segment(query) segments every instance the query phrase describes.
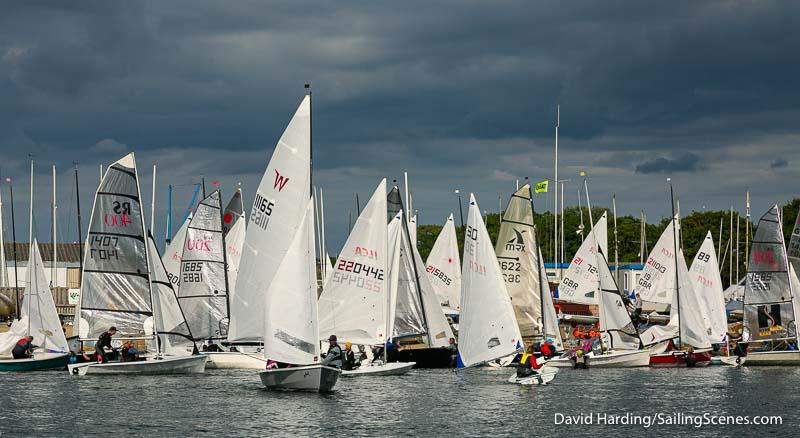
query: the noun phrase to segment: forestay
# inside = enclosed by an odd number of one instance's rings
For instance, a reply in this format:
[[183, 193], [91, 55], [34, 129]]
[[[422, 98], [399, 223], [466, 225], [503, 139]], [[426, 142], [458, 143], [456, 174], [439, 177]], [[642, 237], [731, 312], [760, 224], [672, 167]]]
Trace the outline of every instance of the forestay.
[[246, 219], [243, 209], [243, 205], [241, 189], [237, 189], [223, 213], [223, 230], [225, 238], [226, 250], [226, 256], [228, 276], [228, 284], [229, 290], [234, 290], [238, 274], [246, 230]]
[[563, 278], [558, 287], [559, 299], [574, 303], [590, 305], [598, 303], [597, 291], [600, 287], [599, 270], [597, 264], [597, 254], [599, 250], [604, 256], [607, 245], [607, 215], [605, 211], [583, 242], [579, 248], [565, 273]]
[[148, 234], [148, 257], [150, 261], [150, 267], [153, 296], [153, 310], [155, 325], [155, 331], [160, 343], [158, 350], [162, 353], [173, 356], [184, 356], [191, 355], [195, 347], [192, 335], [187, 324], [171, 282], [169, 280], [166, 270], [160, 257], [153, 236]]
[[180, 286], [178, 290], [179, 301], [193, 335], [197, 339], [223, 338], [227, 335], [228, 297], [227, 275], [225, 265], [225, 245], [222, 228], [222, 218], [220, 193], [217, 189], [200, 202], [188, 227], [182, 257]]
[[521, 348], [521, 337], [511, 302], [496, 255], [474, 196], [471, 193], [467, 225], [465, 235], [462, 275], [462, 306], [459, 325], [459, 352], [461, 364], [466, 367], [476, 365], [513, 354]]
[[775, 205], [761, 217], [754, 235], [749, 257], [747, 277], [744, 295], [744, 326], [748, 333], [750, 341], [768, 341], [797, 338], [792, 286], [790, 286], [789, 265], [784, 244], [784, 238], [779, 215], [779, 207]]
[[174, 289], [180, 288], [180, 279], [181, 261], [188, 227], [192, 217], [191, 211], [186, 219], [172, 239], [166, 249], [162, 259], [168, 278]]
[[387, 269], [387, 248], [388, 238], [386, 188], [386, 180], [383, 178], [354, 225], [352, 230], [337, 259], [332, 275], [328, 278], [319, 300], [319, 331], [322, 339], [334, 334], [343, 342], [349, 341], [357, 345], [383, 344], [387, 340], [388, 326], [388, 303], [389, 297]]
[[265, 328], [264, 341], [265, 358], [284, 363], [303, 365], [318, 363], [320, 354], [318, 325], [316, 260], [315, 254], [314, 203], [310, 200], [305, 203], [304, 213], [289, 247], [265, 296], [265, 308], [267, 312], [264, 323]]
[[91, 339], [95, 339], [110, 327], [114, 325], [122, 336], [141, 336], [144, 332], [144, 321], [152, 316], [150, 281], [139, 187], [134, 154], [131, 153], [108, 167], [96, 192], [89, 227], [83, 265], [81, 293], [77, 312], [79, 324], [87, 326], [79, 329], [78, 333], [85, 334]]
[[537, 257], [530, 184], [525, 184], [511, 196], [503, 217], [496, 244], [496, 253], [515, 312], [520, 331], [524, 338], [541, 336], [542, 302], [538, 292], [540, 288], [539, 267]]
[[305, 96], [276, 146], [273, 154], [256, 192], [251, 213], [249, 217], [235, 289], [230, 295], [230, 326], [228, 336], [228, 341], [259, 342], [265, 333], [264, 320], [264, 296], [272, 281], [302, 218], [303, 210], [297, 206], [304, 206], [309, 196], [310, 178], [310, 96]]
[[392, 338], [408, 337], [427, 333], [421, 299], [416, 276], [414, 263], [409, 250], [411, 246], [402, 222], [404, 218], [402, 209], [388, 225], [389, 273], [390, 290], [389, 315], [393, 315], [390, 322], [390, 333]]
[[461, 265], [453, 216], [451, 213], [438, 236], [428, 256], [426, 270], [428, 276], [441, 304], [451, 310], [460, 310], [461, 278]]
[[710, 343], [724, 343], [728, 329], [727, 317], [718, 261], [711, 232], [709, 231], [694, 259], [690, 269], [691, 282], [695, 293], [700, 297], [700, 302], [704, 307], [705, 313], [708, 317], [711, 331], [709, 337]]

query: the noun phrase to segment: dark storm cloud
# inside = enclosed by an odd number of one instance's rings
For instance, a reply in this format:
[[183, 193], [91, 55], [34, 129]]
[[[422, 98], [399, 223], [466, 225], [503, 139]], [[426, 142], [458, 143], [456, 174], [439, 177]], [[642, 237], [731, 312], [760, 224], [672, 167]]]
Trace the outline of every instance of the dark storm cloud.
[[695, 172], [707, 169], [700, 156], [692, 153], [684, 153], [670, 158], [660, 157], [640, 163], [636, 167], [636, 172], [644, 174], [659, 173], [667, 174], [683, 172]]
[[[692, 193], [702, 205], [727, 204], [747, 186], [786, 187], [769, 183], [768, 169], [745, 166], [754, 160], [791, 161], [799, 153], [796, 149], [800, 60], [790, 55], [800, 46], [800, 33], [793, 31], [800, 4], [793, 2], [513, 2], [321, 2], [208, 1], [78, 2], [41, 1], [6, 4], [0, 17], [0, 151], [3, 155], [2, 172], [23, 180], [28, 152], [35, 155], [42, 179], [53, 162], [66, 174], [73, 161], [81, 161], [83, 195], [89, 198], [99, 163], [107, 163], [132, 150], [146, 175], [152, 162], [159, 162], [159, 194], [168, 184], [189, 183], [206, 174], [232, 184], [242, 180], [246, 193], [252, 193], [274, 145], [309, 81], [314, 83], [315, 181], [330, 187], [330, 224], [342, 226], [354, 192], [369, 193], [381, 176], [398, 177], [410, 169], [418, 205], [432, 222], [446, 214], [455, 187], [494, 199], [514, 185], [503, 178], [551, 178], [555, 106], [561, 103], [560, 174], [573, 179], [581, 168], [591, 174], [595, 191], [607, 192], [635, 186], [639, 189], [621, 209], [664, 208], [647, 191], [662, 189], [651, 174], [683, 171], [687, 192], [703, 178], [695, 171], [718, 172], [717, 185]], [[66, 184], [60, 197], [70, 198]], [[37, 197], [44, 209], [47, 195]], [[725, 168], [744, 169], [731, 175]]]
[[784, 168], [788, 167], [788, 161], [784, 159], [777, 159], [770, 162], [770, 168], [776, 169], [777, 168]]

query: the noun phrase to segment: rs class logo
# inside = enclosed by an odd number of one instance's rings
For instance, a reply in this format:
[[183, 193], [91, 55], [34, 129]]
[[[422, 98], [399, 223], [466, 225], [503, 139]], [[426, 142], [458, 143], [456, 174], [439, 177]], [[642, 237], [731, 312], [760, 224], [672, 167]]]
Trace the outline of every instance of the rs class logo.
[[273, 188], [279, 192], [283, 189], [288, 182], [290, 178], [283, 176], [285, 175], [281, 175], [277, 169], [275, 169], [275, 178]]
[[358, 255], [376, 259], [378, 258], [378, 251], [376, 250], [372, 250], [365, 247], [356, 246], [355, 249], [355, 254]]
[[113, 201], [111, 209], [113, 213], [107, 213], [103, 215], [103, 222], [106, 226], [118, 228], [124, 228], [129, 226], [132, 222], [130, 217], [131, 211], [131, 206], [130, 202]]
[[515, 229], [513, 229], [515, 236], [511, 239], [507, 241], [506, 246], [506, 250], [515, 251], [525, 251], [525, 245], [523, 235], [526, 231], [525, 230], [521, 232]]

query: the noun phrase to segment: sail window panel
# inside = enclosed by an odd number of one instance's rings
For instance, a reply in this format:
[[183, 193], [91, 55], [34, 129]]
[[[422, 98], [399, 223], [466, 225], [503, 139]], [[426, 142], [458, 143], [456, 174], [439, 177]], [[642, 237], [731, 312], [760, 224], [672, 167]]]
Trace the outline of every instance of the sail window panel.
[[219, 296], [205, 297], [181, 298], [180, 303], [186, 317], [191, 332], [195, 339], [221, 338], [227, 336], [227, 330], [226, 326], [227, 322], [227, 300], [224, 294]]
[[104, 332], [113, 326], [117, 328], [120, 335], [124, 337], [144, 336], [144, 323], [147, 318], [150, 318], [150, 314], [131, 312], [105, 311], [81, 309], [81, 316], [88, 324], [88, 339], [96, 339]]
[[222, 232], [221, 216], [219, 208], [204, 203], [199, 205], [194, 214], [191, 226], [194, 227], [203, 228], [210, 231]]
[[135, 199], [126, 195], [119, 195], [110, 193], [101, 192], [97, 194], [95, 208], [92, 217], [92, 222], [89, 229], [92, 234], [100, 234], [134, 236], [143, 237], [141, 208], [139, 202]]
[[119, 236], [111, 236], [92, 233], [87, 240], [86, 256], [84, 269], [88, 273], [92, 271], [129, 274], [147, 276], [147, 272], [142, 271], [143, 267], [147, 266], [145, 245], [143, 241], [135, 237]]
[[139, 192], [135, 173], [135, 169], [125, 167], [117, 163], [111, 166], [103, 177], [102, 183], [97, 192], [105, 193], [127, 194], [133, 197], [138, 197]]
[[750, 333], [750, 341], [767, 341], [794, 338], [796, 335], [796, 324], [791, 303], [774, 303], [776, 304], [756, 305], [744, 305], [744, 319], [746, 326]]
[[[87, 272], [83, 280], [83, 292], [81, 303], [81, 308], [120, 311], [136, 311], [149, 313], [151, 308], [148, 279], [143, 277], [112, 273], [99, 273]], [[85, 293], [89, 291], [99, 291], [96, 293]]]
[[748, 272], [746, 278], [745, 304], [756, 304], [782, 302], [788, 302], [792, 299], [789, 287], [789, 281], [788, 272], [771, 272]]
[[182, 260], [187, 261], [208, 261], [221, 263], [224, 261], [223, 246], [221, 235], [221, 231], [208, 231], [196, 229], [190, 227], [187, 231], [183, 253]]

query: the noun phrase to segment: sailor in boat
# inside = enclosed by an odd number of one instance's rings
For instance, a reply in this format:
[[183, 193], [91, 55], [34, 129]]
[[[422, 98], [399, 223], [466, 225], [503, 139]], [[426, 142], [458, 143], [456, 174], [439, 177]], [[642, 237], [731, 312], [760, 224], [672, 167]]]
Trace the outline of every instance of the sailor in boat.
[[116, 327], [111, 326], [109, 330], [101, 334], [98, 339], [95, 346], [95, 350], [97, 358], [98, 363], [108, 362], [109, 358], [105, 350], [107, 348], [113, 352], [115, 352], [111, 344], [112, 338], [117, 332]]
[[542, 356], [546, 361], [557, 355], [556, 349], [553, 343], [553, 338], [547, 338], [544, 343], [540, 347], [540, 351]]
[[360, 360], [357, 359], [355, 354], [352, 349], [352, 345], [349, 341], [345, 343], [344, 359], [342, 369], [345, 370], [353, 370], [358, 368], [361, 364]]
[[122, 351], [122, 362], [131, 362], [139, 360], [139, 352], [132, 341], [129, 340], [123, 344]]
[[451, 355], [451, 367], [455, 367], [457, 362], [458, 352], [458, 348], [455, 337], [451, 337], [450, 339], [449, 337], [449, 342], [447, 348], [450, 351]]
[[523, 378], [532, 376], [539, 373], [538, 370], [541, 369], [542, 365], [538, 364], [535, 353], [535, 349], [533, 345], [530, 345], [527, 350], [522, 356], [516, 372], [518, 378]]
[[32, 344], [33, 340], [33, 336], [27, 336], [20, 339], [15, 345], [12, 351], [12, 355], [14, 359], [29, 359], [32, 355], [33, 346]]
[[336, 335], [330, 335], [329, 340], [329, 348], [322, 361], [320, 365], [330, 366], [341, 369], [342, 367], [342, 360], [343, 354], [341, 348], [338, 344]]

